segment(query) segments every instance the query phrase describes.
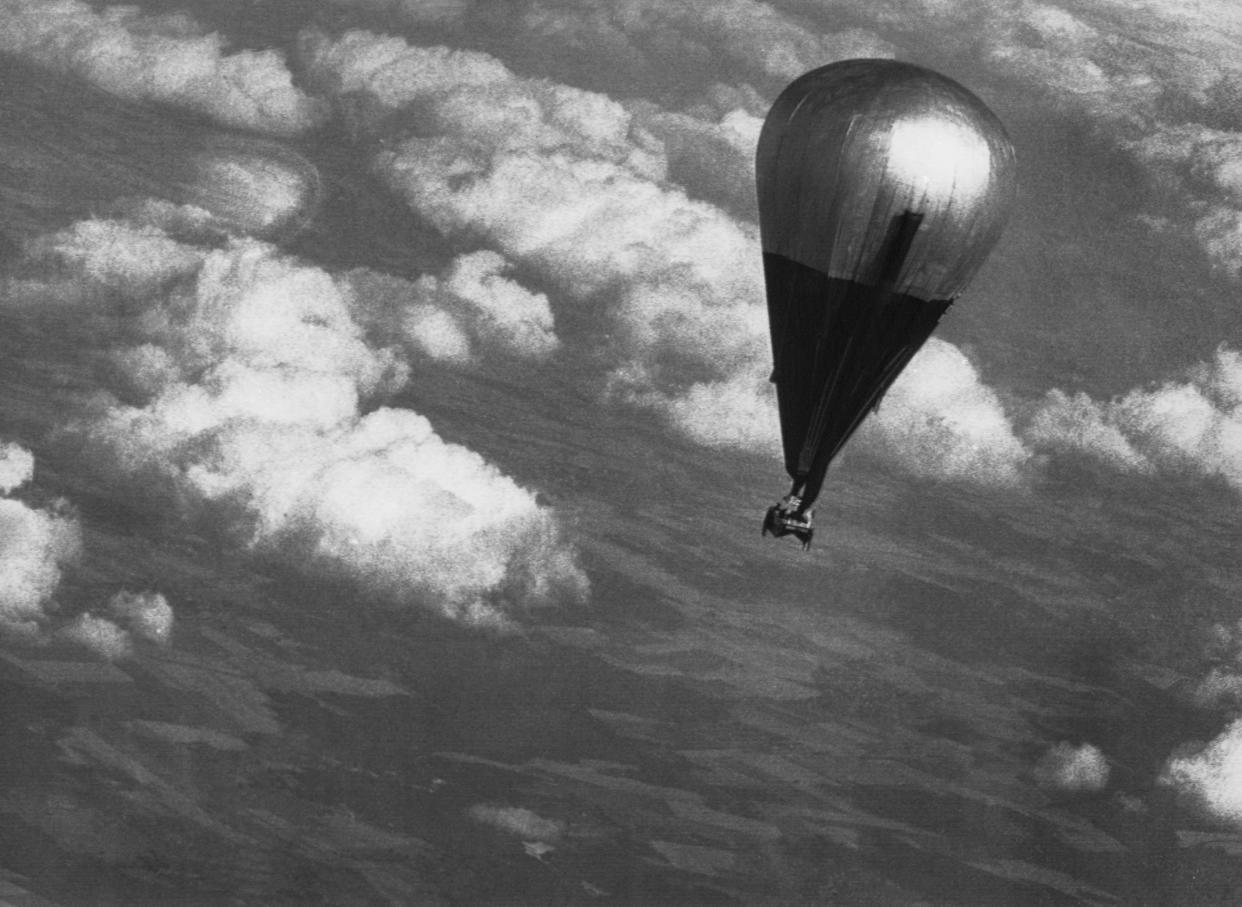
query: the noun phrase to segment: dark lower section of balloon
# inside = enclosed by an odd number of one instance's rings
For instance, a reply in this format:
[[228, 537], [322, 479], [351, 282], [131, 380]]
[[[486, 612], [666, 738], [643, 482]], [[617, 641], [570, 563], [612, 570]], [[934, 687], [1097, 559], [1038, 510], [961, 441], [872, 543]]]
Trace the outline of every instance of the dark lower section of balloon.
[[802, 498], [804, 510], [817, 499], [829, 465], [929, 336], [952, 300], [922, 300], [878, 286], [832, 277], [779, 255], [765, 252], [764, 261], [775, 366], [772, 378], [777, 387], [786, 469], [794, 483], [792, 491]]

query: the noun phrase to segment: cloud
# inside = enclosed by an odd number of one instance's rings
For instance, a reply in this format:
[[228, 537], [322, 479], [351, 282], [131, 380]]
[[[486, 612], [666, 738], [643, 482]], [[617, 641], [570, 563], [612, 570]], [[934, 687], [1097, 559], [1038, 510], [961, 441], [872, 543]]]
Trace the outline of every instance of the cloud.
[[[358, 298], [359, 285], [248, 240], [217, 250], [176, 243], [152, 228], [109, 222], [78, 225], [35, 244], [33, 263], [46, 263], [50, 279], [75, 288], [61, 295], [98, 305], [119, 294], [132, 314], [132, 334], [113, 356], [112, 394], [100, 396], [75, 432], [88, 443], [93, 463], [117, 480], [178, 506], [239, 544], [308, 572], [342, 577], [389, 599], [422, 601], [452, 617], [474, 622], [496, 622], [521, 605], [585, 595], [587, 583], [552, 514], [523, 489], [473, 452], [440, 440], [426, 419], [412, 411], [373, 406], [405, 382], [409, 367], [398, 349], [370, 343], [365, 321], [375, 302]], [[452, 265], [442, 283], [474, 307], [473, 329], [529, 342], [530, 317], [539, 322], [538, 299], [502, 278], [503, 262], [490, 254]]]
[[1233, 719], [1212, 742], [1183, 745], [1166, 761], [1159, 783], [1172, 787], [1217, 818], [1242, 824], [1242, 718], [1237, 717], [1242, 704], [1242, 621], [1231, 625], [1217, 624], [1209, 629], [1204, 654], [1212, 666], [1193, 691], [1192, 700], [1201, 709], [1223, 710], [1232, 713]]
[[4, 0], [0, 5], [0, 50], [62, 73], [73, 73], [112, 94], [125, 98], [171, 104], [205, 114], [221, 124], [281, 135], [293, 135], [316, 125], [323, 117], [320, 104], [295, 86], [281, 54], [274, 50], [244, 50], [228, 53], [219, 34], [206, 32], [185, 14], [145, 15], [133, 6], [94, 7], [78, 0]]
[[1084, 743], [1077, 747], [1067, 742], [1061, 742], [1048, 750], [1035, 766], [1034, 775], [1037, 782], [1043, 787], [1070, 792], [1098, 792], [1106, 786], [1110, 771], [1109, 764], [1101, 751], [1092, 744]]
[[34, 457], [29, 451], [17, 444], [10, 442], [2, 442], [0, 446], [0, 494], [6, 495], [28, 482], [33, 477], [34, 463]]
[[838, 59], [865, 56], [892, 56], [892, 47], [870, 32], [852, 29], [834, 32], [811, 27], [773, 5], [752, 0], [678, 0], [662, 3], [651, 0], [624, 0], [613, 2], [592, 1], [584, 3], [528, 3], [520, 21], [528, 36], [554, 38], [592, 53], [605, 53], [617, 64], [640, 60], [648, 66], [676, 63], [678, 67], [710, 68], [714, 63], [734, 72], [739, 67], [753, 76], [787, 81], [810, 69]]
[[1242, 354], [1222, 345], [1211, 361], [1189, 369], [1183, 381], [1168, 381], [1152, 389], [1137, 389], [1108, 402], [1095, 401], [1084, 394], [1068, 395], [1059, 391], [1050, 392], [1033, 416], [1024, 436], [1037, 448], [1092, 457], [1119, 468], [1139, 472], [1159, 471], [1218, 477], [1237, 490], [1242, 490]]
[[933, 336], [911, 362], [882, 401], [879, 411], [863, 425], [859, 437], [919, 476], [966, 479], [985, 484], [1016, 484], [1031, 453], [1017, 436], [996, 392], [981, 382], [977, 370], [957, 347]]
[[486, 34], [497, 48], [513, 43], [512, 53], [557, 58], [570, 49], [578, 58], [594, 61], [592, 77], [605, 79], [610, 72], [620, 81], [672, 84], [667, 76], [675, 72], [691, 78], [698, 71], [740, 73], [752, 78], [788, 80], [809, 69], [837, 59], [864, 56], [892, 56], [892, 46], [865, 29], [825, 27], [768, 3], [745, 0], [540, 0], [507, 3], [501, 8], [485, 3], [458, 1], [442, 11], [440, 3], [421, 3], [410, 0], [332, 0], [336, 5], [387, 14], [401, 25], [422, 25], [428, 22], [465, 24], [473, 35]]
[[[162, 594], [118, 592], [107, 605], [109, 618], [86, 612], [56, 626], [58, 606], [56, 599], [64, 568], [78, 560], [83, 545], [80, 521], [67, 502], [60, 499], [44, 510], [7, 497], [0, 499], [0, 635], [33, 644], [44, 644], [55, 637], [85, 647], [111, 660], [128, 656], [133, 650], [132, 632], [153, 642], [168, 643], [174, 613]], [[34, 458], [28, 450], [10, 442], [0, 443], [0, 492], [6, 494], [25, 483], [33, 476]], [[129, 631], [116, 623], [127, 624]]]
[[[421, 92], [416, 82], [395, 96], [382, 69], [371, 97], [388, 104], [419, 104], [426, 137], [408, 137], [377, 158], [376, 169], [411, 206], [444, 233], [488, 245], [573, 303], [597, 311], [612, 330], [622, 366], [638, 365], [655, 392], [666, 392], [682, 376], [708, 380], [729, 377], [738, 363], [756, 359], [764, 351], [762, 289], [753, 229], [738, 224], [717, 209], [662, 184], [666, 164], [658, 143], [636, 130], [632, 115], [620, 105], [600, 95], [543, 82], [507, 76], [477, 60], [469, 71], [487, 70], [490, 80], [481, 88], [471, 76], [458, 86], [454, 66], [444, 79], [428, 77], [433, 87]], [[322, 38], [305, 41], [309, 69], [326, 79], [332, 71], [361, 72], [370, 45], [387, 61], [394, 55], [392, 40], [352, 33], [334, 44]], [[406, 46], [400, 59], [434, 74], [446, 71], [444, 51]], [[358, 92], [368, 84], [352, 77], [340, 80]]]
[[174, 616], [172, 608], [162, 594], [152, 592], [136, 593], [122, 591], [112, 596], [106, 608], [112, 618], [126, 624], [131, 632], [142, 638], [162, 645], [168, 643], [171, 637]]
[[[503, 63], [484, 53], [440, 47], [412, 48], [404, 39], [379, 35], [362, 30], [349, 30], [334, 41], [321, 32], [311, 30], [302, 35], [299, 44], [299, 55], [310, 79], [317, 89], [363, 117], [370, 110], [372, 116], [380, 117], [406, 106], [416, 99], [454, 88], [479, 87], [511, 81], [514, 76]], [[375, 126], [364, 118], [358, 125]]]
[[167, 645], [170, 640], [174, 616], [171, 608], [163, 594], [120, 591], [111, 598], [105, 607], [106, 617], [88, 611], [80, 614], [56, 633], [61, 638], [84, 647], [109, 660], [117, 660], [131, 656], [135, 649], [135, 637], [161, 645]]
[[[79, 278], [84, 288], [99, 288], [137, 294], [150, 293], [169, 283], [194, 271], [203, 259], [200, 251], [171, 239], [165, 232], [155, 227], [134, 225], [108, 220], [80, 221], [63, 231], [35, 239], [28, 244], [27, 255], [33, 262], [66, 269]], [[66, 280], [62, 288], [72, 290], [74, 283]]]
[[1160, 778], [1161, 783], [1173, 787], [1183, 794], [1201, 803], [1206, 810], [1216, 817], [1233, 822], [1242, 822], [1242, 718], [1233, 722], [1213, 741], [1205, 745], [1188, 747], [1179, 755], [1175, 755], [1169, 759]]
[[563, 832], [564, 828], [562, 822], [544, 818], [527, 808], [478, 804], [470, 808], [470, 815], [475, 820], [527, 840], [550, 841], [556, 840]]
[[81, 532], [78, 520], [66, 503], [61, 502], [48, 509], [39, 509], [9, 498], [0, 498], [0, 632], [37, 641], [61, 579], [63, 568], [77, 559], [81, 546]]
[[413, 281], [363, 269], [352, 271], [346, 276], [358, 302], [359, 319], [385, 343], [402, 343], [433, 359], [464, 363], [476, 360], [476, 347], [533, 360], [546, 360], [561, 345], [554, 328], [553, 315], [546, 295], [529, 290], [508, 275], [511, 265], [498, 253], [484, 250], [456, 257], [439, 276], [426, 275]]
[[68, 625], [62, 628], [59, 635], [70, 642], [80, 645], [111, 661], [129, 656], [132, 652], [132, 641], [129, 634], [110, 620], [84, 612]]

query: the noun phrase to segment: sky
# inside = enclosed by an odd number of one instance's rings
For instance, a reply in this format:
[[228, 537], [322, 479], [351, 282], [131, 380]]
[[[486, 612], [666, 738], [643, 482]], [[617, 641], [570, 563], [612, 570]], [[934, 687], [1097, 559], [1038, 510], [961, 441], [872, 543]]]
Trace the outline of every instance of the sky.
[[[800, 73], [846, 57], [891, 57], [931, 67], [967, 85], [1001, 117], [1018, 149], [1020, 190], [1009, 228], [984, 268], [849, 447], [843, 468], [879, 469], [903, 487], [964, 495], [990, 517], [1057, 507], [1066, 494], [1118, 494], [1146, 526], [1178, 499], [1212, 498], [1216, 509], [1178, 531], [1231, 535], [1242, 501], [1242, 10], [1229, 1], [850, 0], [363, 0], [88, 3], [77, 0], [0, 0], [0, 53], [13, 91], [0, 104], [4, 161], [0, 304], [13, 357], [0, 432], [0, 631], [12, 650], [69, 646], [117, 664], [175, 645], [181, 607], [153, 569], [91, 599], [76, 580], [101, 532], [90, 513], [98, 495], [259, 569], [325, 583], [483, 633], [521, 633], [550, 614], [589, 612], [611, 596], [590, 567], [599, 543], [583, 505], [504, 447], [562, 443], [575, 421], [556, 408], [570, 398], [726, 475], [736, 461], [783, 489], [753, 185], [754, 148], [767, 106]], [[1197, 816], [1242, 825], [1242, 625], [1228, 614], [1229, 600], [1181, 631], [1202, 642], [1181, 668], [1198, 681], [1188, 698], [1215, 717], [1211, 736], [1169, 748], [1159, 779]], [[1116, 757], [1088, 738], [1052, 742], [1032, 770], [1037, 785], [1069, 794], [1105, 790]], [[522, 807], [476, 803], [474, 821], [549, 845], [565, 828]], [[521, 432], [497, 419], [505, 388], [526, 389], [547, 422]], [[490, 424], [497, 439], [481, 444], [443, 415], [459, 408]], [[1217, 559], [1194, 582], [1236, 591], [1236, 565]], [[454, 380], [494, 399], [452, 398]], [[624, 481], [643, 483], [647, 462], [632, 462]], [[1103, 545], [1083, 521], [1071, 531]]]

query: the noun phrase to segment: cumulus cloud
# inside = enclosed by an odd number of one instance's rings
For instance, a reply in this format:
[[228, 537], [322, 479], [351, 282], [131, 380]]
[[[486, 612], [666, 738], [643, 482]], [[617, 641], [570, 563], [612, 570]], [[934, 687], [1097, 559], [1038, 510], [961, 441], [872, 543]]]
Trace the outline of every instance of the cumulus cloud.
[[321, 121], [320, 104], [296, 87], [280, 53], [274, 50], [241, 50], [229, 54], [220, 35], [204, 31], [186, 15], [144, 15], [134, 6], [95, 7], [79, 0], [5, 0], [0, 5], [0, 50], [57, 71], [76, 74], [116, 96], [173, 104], [202, 113], [226, 125], [285, 135], [297, 134]]
[[1102, 752], [1092, 744], [1086, 743], [1076, 746], [1068, 742], [1061, 742], [1049, 749], [1035, 766], [1034, 775], [1037, 782], [1043, 787], [1070, 792], [1094, 792], [1102, 790], [1106, 786], [1110, 770], [1108, 763]]
[[1205, 653], [1212, 666], [1193, 692], [1193, 702], [1201, 708], [1226, 710], [1235, 717], [1212, 742], [1187, 745], [1173, 754], [1166, 763], [1160, 781], [1173, 788], [1217, 818], [1242, 823], [1242, 718], [1237, 717], [1242, 705], [1242, 621], [1231, 625], [1217, 624], [1210, 628]]
[[38, 640], [49, 609], [54, 607], [54, 596], [61, 580], [63, 568], [74, 561], [80, 553], [81, 535], [78, 520], [66, 503], [60, 503], [48, 509], [35, 508], [17, 500], [2, 498], [0, 502], [0, 633]]
[[34, 457], [29, 451], [17, 444], [10, 442], [2, 442], [0, 446], [0, 494], [8, 494], [32, 479], [34, 467]]
[[[62, 266], [71, 272], [81, 275], [86, 286], [140, 293], [148, 293], [194, 270], [202, 259], [202, 252], [173, 240], [156, 227], [137, 227], [114, 221], [90, 220], [78, 222], [64, 231], [33, 240], [28, 246], [28, 257], [36, 262]], [[72, 290], [73, 283], [67, 281], [61, 286]]]
[[564, 832], [563, 824], [558, 821], [544, 818], [527, 808], [482, 804], [477, 804], [470, 809], [470, 816], [477, 821], [527, 840], [549, 841], [556, 840]]
[[500, 254], [485, 250], [456, 257], [439, 276], [425, 275], [414, 281], [362, 269], [351, 272], [347, 277], [357, 299], [360, 320], [386, 342], [405, 344], [433, 359], [464, 363], [476, 359], [476, 346], [533, 360], [547, 359], [560, 345], [547, 295], [529, 290], [509, 275], [512, 266]]
[[911, 362], [883, 400], [879, 412], [864, 425], [859, 438], [864, 438], [917, 474], [935, 477], [969, 479], [987, 484], [1013, 484], [1031, 455], [1017, 435], [996, 393], [981, 381], [977, 370], [958, 348], [933, 336]]
[[163, 594], [151, 592], [136, 593], [121, 591], [112, 597], [107, 606], [107, 611], [112, 618], [127, 625], [132, 633], [146, 640], [160, 644], [166, 644], [170, 641], [174, 615], [172, 609]]
[[[365, 322], [373, 303], [358, 299], [358, 285], [251, 241], [215, 250], [177, 243], [153, 229], [110, 222], [77, 226], [36, 244], [34, 262], [49, 263], [49, 278], [73, 285], [84, 300], [99, 286], [122, 296], [133, 315], [131, 337], [114, 355], [115, 395], [101, 397], [76, 431], [91, 445], [93, 461], [119, 480], [164, 495], [250, 549], [311, 571], [342, 576], [391, 599], [420, 599], [450, 615], [477, 622], [499, 621], [510, 605], [585, 594], [586, 582], [550, 511], [476, 453], [440, 440], [426, 419], [410, 411], [372, 406], [405, 382], [408, 368], [399, 350], [370, 343]], [[443, 280], [451, 296], [475, 306], [478, 336], [502, 335], [527, 344], [541, 311], [537, 298], [501, 277], [502, 262], [491, 255], [454, 264]], [[154, 632], [163, 614], [157, 603], [114, 603], [114, 615]]]
[[103, 615], [88, 611], [80, 614], [57, 632], [59, 638], [84, 647], [109, 660], [117, 660], [131, 656], [135, 650], [135, 637], [161, 645], [167, 645], [170, 641], [174, 612], [162, 594], [150, 592], [140, 593], [121, 591], [114, 595], [105, 606]]
[[[79, 559], [82, 543], [80, 522], [68, 503], [62, 500], [45, 509], [32, 507], [12, 498], [0, 498], [0, 635], [39, 645], [55, 638], [85, 647], [109, 660], [129, 656], [133, 648], [131, 633], [161, 644], [169, 642], [173, 613], [163, 594], [118, 592], [107, 604], [108, 617], [86, 612], [56, 627], [58, 605], [56, 597], [64, 568]], [[0, 493], [6, 494], [28, 481], [33, 474], [34, 456], [19, 444], [0, 442]]]
[[110, 620], [87, 613], [83, 613], [59, 632], [63, 639], [82, 646], [111, 661], [126, 657], [132, 653], [132, 641], [128, 633]]
[[[725, 379], [764, 351], [762, 288], [753, 230], [661, 183], [667, 166], [659, 144], [636, 127], [632, 113], [604, 96], [540, 81], [519, 79], [477, 60], [471, 70], [485, 70], [489, 80], [481, 88], [474, 79], [463, 80], [441, 50], [406, 46], [399, 59], [441, 77], [424, 77], [434, 87], [424, 90], [414, 81], [394, 95], [382, 74], [371, 97], [388, 105], [420, 105], [424, 135], [407, 138], [377, 159], [377, 170], [418, 212], [446, 234], [482, 241], [579, 305], [592, 307], [611, 323], [623, 366], [655, 384], [635, 390], [664, 393], [672, 383]], [[335, 43], [321, 37], [305, 41], [309, 67], [323, 82], [336, 78], [356, 91], [367, 90], [367, 82], [332, 74], [360, 72], [372, 45], [385, 61], [394, 54], [392, 40], [353, 32]]]
[[1242, 718], [1233, 722], [1213, 742], [1197, 747], [1188, 747], [1181, 753], [1170, 758], [1161, 776], [1161, 783], [1171, 786], [1200, 803], [1214, 816], [1233, 822], [1242, 822]]
[[1211, 361], [1191, 369], [1182, 381], [1168, 381], [1153, 389], [1137, 389], [1111, 401], [1098, 402], [1083, 394], [1069, 395], [1059, 391], [1050, 392], [1034, 415], [1025, 433], [1033, 447], [1090, 456], [1119, 468], [1141, 472], [1158, 470], [1218, 477], [1242, 491], [1242, 354], [1222, 346]]

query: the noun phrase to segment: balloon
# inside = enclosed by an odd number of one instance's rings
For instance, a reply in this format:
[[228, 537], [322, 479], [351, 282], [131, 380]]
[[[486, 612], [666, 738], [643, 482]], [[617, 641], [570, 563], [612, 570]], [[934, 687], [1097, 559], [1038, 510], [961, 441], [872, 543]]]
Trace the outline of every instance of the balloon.
[[857, 59], [827, 65], [799, 77], [774, 101], [757, 144], [756, 172], [763, 254], [785, 465], [793, 483], [790, 494], [768, 512], [763, 532], [797, 535], [807, 545], [812, 534], [810, 512], [832, 460], [931, 333], [944, 312], [967, 285], [999, 237], [1016, 193], [1015, 151], [1000, 121], [978, 98], [952, 80], [924, 68], [891, 60]]

